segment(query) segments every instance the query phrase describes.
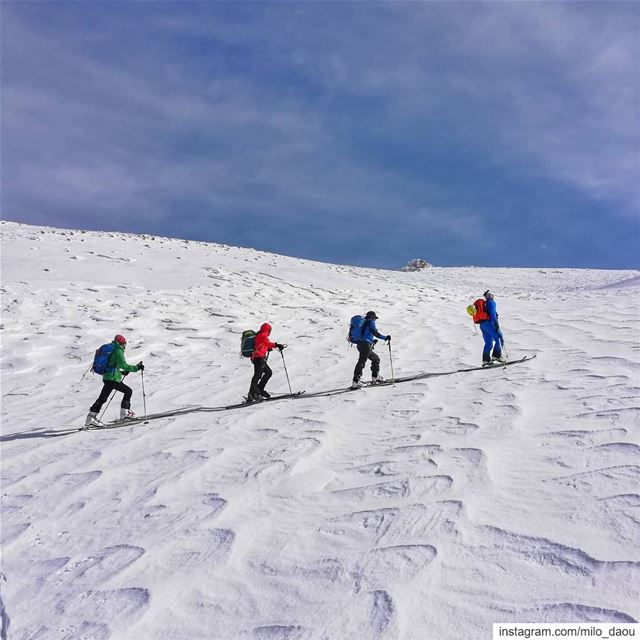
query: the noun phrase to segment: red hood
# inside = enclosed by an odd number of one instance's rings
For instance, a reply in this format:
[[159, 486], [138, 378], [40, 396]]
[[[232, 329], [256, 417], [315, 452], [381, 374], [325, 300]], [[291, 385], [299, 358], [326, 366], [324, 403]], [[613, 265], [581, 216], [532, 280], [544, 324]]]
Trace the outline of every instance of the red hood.
[[271, 325], [267, 323], [263, 323], [260, 328], [259, 334], [260, 333], [266, 333], [268, 336], [271, 332], [271, 328], [272, 329]]

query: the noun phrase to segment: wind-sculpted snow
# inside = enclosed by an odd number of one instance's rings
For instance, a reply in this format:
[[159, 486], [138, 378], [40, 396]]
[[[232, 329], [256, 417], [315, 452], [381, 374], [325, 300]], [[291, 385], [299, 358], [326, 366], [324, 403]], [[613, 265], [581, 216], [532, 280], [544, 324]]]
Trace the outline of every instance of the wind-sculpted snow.
[[[0, 614], [3, 638], [124, 640], [160, 638], [242, 640], [467, 639], [490, 637], [492, 622], [627, 622], [640, 620], [640, 404], [638, 273], [593, 270], [433, 268], [409, 274], [324, 264], [232, 247], [147, 236], [48, 229], [2, 223], [2, 377]], [[392, 334], [392, 350], [378, 343], [383, 376], [390, 377], [390, 354], [396, 376], [450, 372], [479, 365], [482, 342], [464, 308], [488, 287], [495, 291], [509, 358], [536, 353], [536, 359], [504, 368], [424, 377], [399, 384], [346, 392], [358, 353], [345, 340], [350, 316], [374, 309], [382, 332]], [[128, 375], [137, 414], [176, 411], [161, 418], [107, 430], [77, 431], [100, 388], [100, 378], [88, 372], [94, 350], [118, 332], [128, 337], [127, 360], [145, 363], [143, 400], [141, 375]], [[209, 409], [239, 402], [248, 390], [252, 366], [238, 355], [241, 331], [271, 322], [273, 338], [289, 347], [271, 355], [271, 392], [288, 392], [285, 364], [293, 390], [306, 390], [305, 396], [225, 412]], [[111, 421], [120, 410], [117, 397], [104, 414]]]
[[388, 628], [392, 620], [394, 613], [394, 606], [393, 601], [387, 592], [380, 590], [373, 591], [373, 606], [371, 614], [371, 631], [373, 637], [380, 637]]

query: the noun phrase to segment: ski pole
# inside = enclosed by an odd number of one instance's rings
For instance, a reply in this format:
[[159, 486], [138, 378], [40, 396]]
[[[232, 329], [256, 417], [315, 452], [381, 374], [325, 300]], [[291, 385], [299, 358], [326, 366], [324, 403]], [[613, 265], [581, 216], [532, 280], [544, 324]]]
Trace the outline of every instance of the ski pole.
[[505, 359], [508, 359], [508, 354], [505, 346], [504, 339], [504, 338], [501, 334], [500, 339], [500, 340]]
[[81, 378], [80, 383], [82, 383], [84, 379], [89, 372], [92, 368], [93, 367], [93, 363], [92, 363], [87, 370], [86, 370]]
[[285, 359], [283, 354], [283, 350], [281, 348], [280, 353], [281, 355], [283, 360], [283, 364], [288, 384], [290, 392], [290, 394], [293, 394], [287, 370], [286, 365]]
[[394, 373], [392, 355], [391, 348], [391, 344], [390, 339], [387, 344], [388, 344], [389, 353], [390, 361], [391, 374], [392, 378], [392, 382], [395, 386], [395, 377]]
[[107, 409], [110, 403], [115, 395], [116, 391], [116, 389], [115, 388], [112, 394], [108, 401], [107, 404], [102, 412], [102, 413], [98, 419], [100, 421], [101, 421], [103, 416]]
[[141, 370], [142, 391], [143, 397], [144, 415], [145, 420], [147, 416], [146, 401], [146, 396], [144, 384], [144, 370]]

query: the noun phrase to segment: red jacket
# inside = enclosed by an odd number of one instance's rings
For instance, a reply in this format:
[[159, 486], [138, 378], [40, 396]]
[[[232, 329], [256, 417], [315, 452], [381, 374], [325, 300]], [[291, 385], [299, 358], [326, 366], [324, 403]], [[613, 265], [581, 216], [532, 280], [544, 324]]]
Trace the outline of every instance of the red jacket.
[[276, 347], [276, 343], [269, 340], [269, 336], [271, 332], [271, 325], [264, 323], [255, 337], [255, 342], [254, 351], [251, 357], [251, 361], [260, 358], [265, 358], [268, 352]]

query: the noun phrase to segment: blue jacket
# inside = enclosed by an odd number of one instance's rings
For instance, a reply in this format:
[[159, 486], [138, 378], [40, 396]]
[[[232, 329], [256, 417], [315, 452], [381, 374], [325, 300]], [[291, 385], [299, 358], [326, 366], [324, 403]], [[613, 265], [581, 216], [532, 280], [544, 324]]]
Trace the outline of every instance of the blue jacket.
[[486, 301], [485, 310], [490, 315], [489, 319], [484, 321], [480, 323], [482, 329], [482, 325], [489, 325], [495, 330], [496, 334], [499, 338], [504, 339], [499, 325], [497, 309], [497, 306], [494, 299], [490, 299]]
[[387, 340], [387, 336], [382, 335], [378, 332], [375, 320], [369, 319], [370, 320], [365, 320], [364, 325], [361, 342], [366, 342], [372, 344], [375, 338], [382, 340]]
[[497, 306], [495, 300], [490, 299], [486, 301], [485, 309], [487, 313], [488, 313], [490, 317], [490, 321], [494, 323], [494, 325], [498, 323]]

